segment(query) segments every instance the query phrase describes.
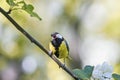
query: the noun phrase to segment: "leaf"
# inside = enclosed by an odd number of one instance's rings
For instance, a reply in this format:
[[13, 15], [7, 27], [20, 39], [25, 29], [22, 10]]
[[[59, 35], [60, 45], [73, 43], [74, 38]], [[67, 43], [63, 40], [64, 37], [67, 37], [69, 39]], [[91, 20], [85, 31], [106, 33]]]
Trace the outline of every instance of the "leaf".
[[31, 4], [26, 5], [28, 4], [24, 4], [22, 8], [24, 10], [29, 13], [33, 12], [34, 8]]
[[31, 17], [35, 17], [39, 19], [40, 20], [42, 20], [38, 15], [37, 13], [33, 12], [29, 15], [31, 15]]
[[17, 2], [16, 4], [25, 4], [25, 2], [23, 1], [19, 1], [21, 2]]
[[22, 9], [31, 15], [31, 17], [35, 17], [39, 19], [40, 21], [41, 19], [38, 15], [37, 13], [33, 12], [34, 8], [31, 4], [26, 5], [28, 4], [24, 4], [22, 8]]
[[73, 72], [79, 79], [88, 80], [88, 79], [84, 71], [79, 69], [74, 69]]
[[90, 78], [92, 74], [94, 68], [95, 67], [91, 66], [88, 65], [84, 67], [84, 71], [87, 75], [88, 78]]
[[85, 69], [80, 70], [82, 69], [74, 69], [73, 72], [77, 77], [81, 79], [86, 80], [90, 79], [91, 75], [92, 75], [93, 69], [95, 67], [91, 66], [88, 65], [83, 68]]
[[6, 0], [7, 3], [11, 6], [15, 6], [16, 4], [15, 5], [14, 0]]
[[[6, 1], [11, 7], [12, 12], [14, 10], [16, 10], [21, 9], [25, 11], [29, 14], [30, 14], [31, 17], [35, 17], [39, 19], [40, 20], [42, 20], [37, 13], [33, 12], [34, 8], [31, 4], [26, 4], [24, 1], [24, 0], [14, 3], [16, 2], [13, 2], [17, 0], [6, 0]], [[19, 4], [20, 4], [20, 5], [19, 6]]]
[[112, 74], [112, 76], [114, 79], [115, 80], [120, 80], [120, 75], [118, 74], [114, 74], [116, 73]]

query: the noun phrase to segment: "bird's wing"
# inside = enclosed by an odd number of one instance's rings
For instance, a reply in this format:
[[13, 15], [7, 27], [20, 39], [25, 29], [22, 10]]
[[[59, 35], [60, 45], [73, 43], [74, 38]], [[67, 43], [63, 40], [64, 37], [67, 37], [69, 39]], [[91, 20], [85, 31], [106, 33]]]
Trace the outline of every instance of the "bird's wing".
[[69, 54], [69, 48], [68, 44], [66, 40], [64, 40], [67, 48]]

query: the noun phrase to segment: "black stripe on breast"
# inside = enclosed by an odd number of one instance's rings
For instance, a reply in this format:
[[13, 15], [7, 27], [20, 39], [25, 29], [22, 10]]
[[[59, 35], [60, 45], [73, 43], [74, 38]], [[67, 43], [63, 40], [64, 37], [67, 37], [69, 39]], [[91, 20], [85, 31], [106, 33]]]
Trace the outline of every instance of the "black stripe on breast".
[[53, 46], [54, 46], [56, 51], [55, 54], [56, 57], [59, 57], [59, 48], [61, 44], [64, 39], [57, 38], [51, 41], [51, 42]]

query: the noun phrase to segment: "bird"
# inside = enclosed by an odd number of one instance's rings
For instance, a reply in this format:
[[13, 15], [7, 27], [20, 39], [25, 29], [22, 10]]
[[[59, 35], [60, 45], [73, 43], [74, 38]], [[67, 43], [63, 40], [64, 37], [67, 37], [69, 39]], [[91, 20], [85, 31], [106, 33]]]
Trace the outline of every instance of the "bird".
[[57, 32], [55, 32], [51, 34], [51, 38], [52, 38], [49, 44], [49, 48], [52, 54], [56, 56], [56, 57], [60, 59], [64, 59], [64, 63], [65, 65], [65, 60], [66, 58], [71, 59], [69, 55], [69, 47], [67, 42], [63, 36], [59, 33]]

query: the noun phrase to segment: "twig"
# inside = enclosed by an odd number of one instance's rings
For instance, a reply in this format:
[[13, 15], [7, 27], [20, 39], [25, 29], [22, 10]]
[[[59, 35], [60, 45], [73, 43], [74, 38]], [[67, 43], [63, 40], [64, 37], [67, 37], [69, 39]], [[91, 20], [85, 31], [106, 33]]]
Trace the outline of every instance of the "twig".
[[48, 51], [36, 40], [28, 33], [15, 21], [8, 15], [8, 12], [4, 11], [0, 6], [0, 11], [12, 24], [23, 34], [33, 43], [36, 45], [42, 50], [50, 57], [57, 63], [60, 67], [70, 75], [76, 80], [80, 80], [70, 71], [72, 70], [70, 70], [65, 66], [63, 66], [65, 65], [61, 63], [54, 55], [52, 57], [50, 52], [49, 54], [49, 51]]
[[8, 12], [5, 13], [10, 14], [12, 10], [10, 8]]

